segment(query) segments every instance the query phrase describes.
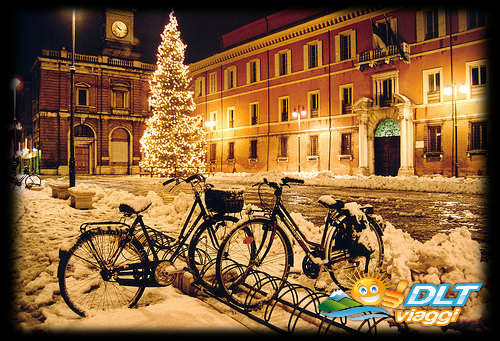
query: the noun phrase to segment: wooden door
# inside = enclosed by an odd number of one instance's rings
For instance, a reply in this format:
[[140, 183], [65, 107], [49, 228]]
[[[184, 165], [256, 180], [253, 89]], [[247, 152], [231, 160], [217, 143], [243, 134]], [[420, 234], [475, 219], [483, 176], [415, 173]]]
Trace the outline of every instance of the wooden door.
[[391, 137], [376, 137], [374, 142], [375, 156], [375, 175], [390, 176], [397, 176], [400, 165], [400, 136], [393, 136]]
[[79, 146], [75, 146], [75, 170], [76, 174], [89, 174], [89, 146], [87, 145], [81, 145]]

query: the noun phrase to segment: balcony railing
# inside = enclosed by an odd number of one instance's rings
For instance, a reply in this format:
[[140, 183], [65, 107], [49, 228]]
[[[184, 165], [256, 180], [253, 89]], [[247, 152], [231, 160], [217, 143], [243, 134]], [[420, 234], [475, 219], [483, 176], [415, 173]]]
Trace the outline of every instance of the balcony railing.
[[[357, 57], [358, 64], [372, 63], [383, 60], [390, 59], [401, 56], [400, 55], [397, 45], [390, 45], [383, 49], [379, 49], [371, 50], [359, 53]], [[410, 54], [410, 47], [406, 42], [401, 43], [401, 48], [405, 54]]]

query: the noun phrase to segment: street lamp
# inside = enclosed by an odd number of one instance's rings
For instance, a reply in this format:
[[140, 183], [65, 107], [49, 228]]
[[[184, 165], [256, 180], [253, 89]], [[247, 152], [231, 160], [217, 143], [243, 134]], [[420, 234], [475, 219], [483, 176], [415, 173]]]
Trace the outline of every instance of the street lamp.
[[13, 129], [14, 134], [13, 143], [13, 150], [14, 160], [16, 157], [16, 151], [15, 151], [17, 136], [17, 130], [21, 130], [22, 128], [20, 122], [17, 122], [16, 113], [16, 96], [17, 88], [21, 82], [18, 78], [13, 78], [10, 84], [11, 88], [13, 91]]
[[74, 187], [76, 181], [75, 172], [76, 174], [75, 160], [74, 137], [74, 75], [76, 70], [74, 62], [75, 60], [75, 31], [76, 27], [75, 22], [75, 8], [73, 8], [72, 17], [72, 60], [70, 70], [70, 81], [71, 85], [70, 94], [70, 147], [69, 170], [69, 187]]
[[448, 86], [444, 89], [444, 94], [448, 96], [452, 95], [452, 116], [454, 128], [453, 135], [454, 142], [453, 144], [454, 156], [452, 164], [454, 164], [454, 167], [452, 167], [452, 174], [454, 170], [455, 177], [458, 177], [458, 128], [457, 105], [457, 91], [464, 94], [468, 93], [468, 87], [464, 84], [459, 85], [455, 83]]
[[[300, 173], [301, 169], [301, 153], [300, 134], [300, 122], [301, 116], [304, 116], [305, 117], [307, 113], [303, 106], [302, 105], [302, 110], [300, 111], [300, 115], [297, 111], [295, 107], [294, 106], [294, 110], [292, 114], [293, 117], [297, 117], [298, 119], [298, 170]], [[300, 105], [299, 108], [300, 110]]]

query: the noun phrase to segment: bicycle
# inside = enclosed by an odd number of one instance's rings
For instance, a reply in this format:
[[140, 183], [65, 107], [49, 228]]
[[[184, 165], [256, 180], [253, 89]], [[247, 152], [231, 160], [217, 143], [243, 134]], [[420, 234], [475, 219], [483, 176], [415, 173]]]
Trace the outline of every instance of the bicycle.
[[[197, 174], [184, 179], [175, 178], [164, 181], [164, 186], [176, 181], [175, 187], [182, 182], [190, 184], [196, 197], [177, 239], [171, 237], [144, 224], [142, 215], [151, 205], [151, 201], [145, 198], [120, 204], [119, 209], [124, 215], [118, 222], [94, 222], [81, 224], [81, 234], [73, 245], [61, 248], [59, 252], [60, 261], [58, 269], [58, 277], [61, 295], [68, 306], [77, 314], [83, 317], [91, 315], [95, 311], [104, 311], [124, 307], [134, 307], [147, 287], [167, 286], [173, 283], [179, 272], [189, 270], [198, 283], [207, 287], [216, 287], [215, 272], [215, 262], [220, 242], [232, 224], [239, 220], [228, 213], [240, 212], [243, 206], [243, 191], [226, 191], [214, 189], [212, 185], [206, 184], [203, 175]], [[178, 259], [186, 261], [190, 269], [180, 268], [174, 263]], [[125, 224], [126, 218], [136, 215], [132, 225]]]
[[[250, 212], [240, 220], [228, 234], [220, 246], [217, 258], [216, 275], [221, 290], [230, 302], [247, 309], [254, 308], [262, 302], [270, 300], [287, 278], [290, 268], [294, 262], [293, 251], [289, 236], [293, 237], [306, 254], [302, 264], [304, 274], [310, 278], [316, 278], [326, 269], [339, 288], [347, 291], [360, 274], [373, 273], [381, 268], [383, 257], [382, 226], [373, 214], [373, 207], [369, 206], [358, 208], [348, 204], [347, 209], [343, 201], [334, 199], [328, 195], [320, 197], [319, 203], [329, 209], [321, 242], [317, 243], [307, 240], [284, 206], [282, 199], [282, 189], [290, 184], [303, 184], [303, 180], [286, 177], [281, 179], [281, 183], [272, 182], [265, 180], [252, 186], [258, 186], [259, 197], [264, 208], [263, 213]], [[274, 189], [274, 206], [267, 204], [261, 195], [261, 188], [264, 184]]]
[[33, 172], [29, 172], [28, 166], [24, 166], [23, 174], [20, 178], [15, 175], [11, 175], [10, 183], [14, 184], [14, 188], [17, 186], [21, 187], [24, 181], [24, 183], [26, 188], [30, 189], [34, 187], [35, 186], [41, 186], [41, 179], [38, 175]]

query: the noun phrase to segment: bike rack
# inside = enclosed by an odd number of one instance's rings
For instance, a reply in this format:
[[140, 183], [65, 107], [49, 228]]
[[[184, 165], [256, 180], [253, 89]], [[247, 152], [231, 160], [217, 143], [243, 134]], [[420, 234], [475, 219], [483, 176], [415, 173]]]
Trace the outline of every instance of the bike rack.
[[[253, 276], [256, 280], [255, 284], [247, 287], [245, 304], [252, 305], [258, 304], [258, 308], [244, 309], [218, 296], [214, 288], [201, 287], [197, 284], [193, 284], [197, 289], [201, 289], [210, 296], [225, 304], [235, 310], [277, 332], [288, 335], [293, 333], [297, 334], [315, 331], [317, 335], [337, 334], [341, 333], [356, 334], [366, 334], [371, 335], [388, 332], [393, 333], [397, 331], [402, 334], [410, 333], [405, 323], [401, 324], [396, 323], [394, 316], [371, 318], [360, 321], [354, 321], [347, 318], [330, 318], [320, 313], [318, 307], [329, 295], [323, 292], [317, 292], [304, 286], [258, 271], [254, 271], [248, 276]], [[272, 288], [276, 291], [271, 299], [267, 299], [266, 288]]]

